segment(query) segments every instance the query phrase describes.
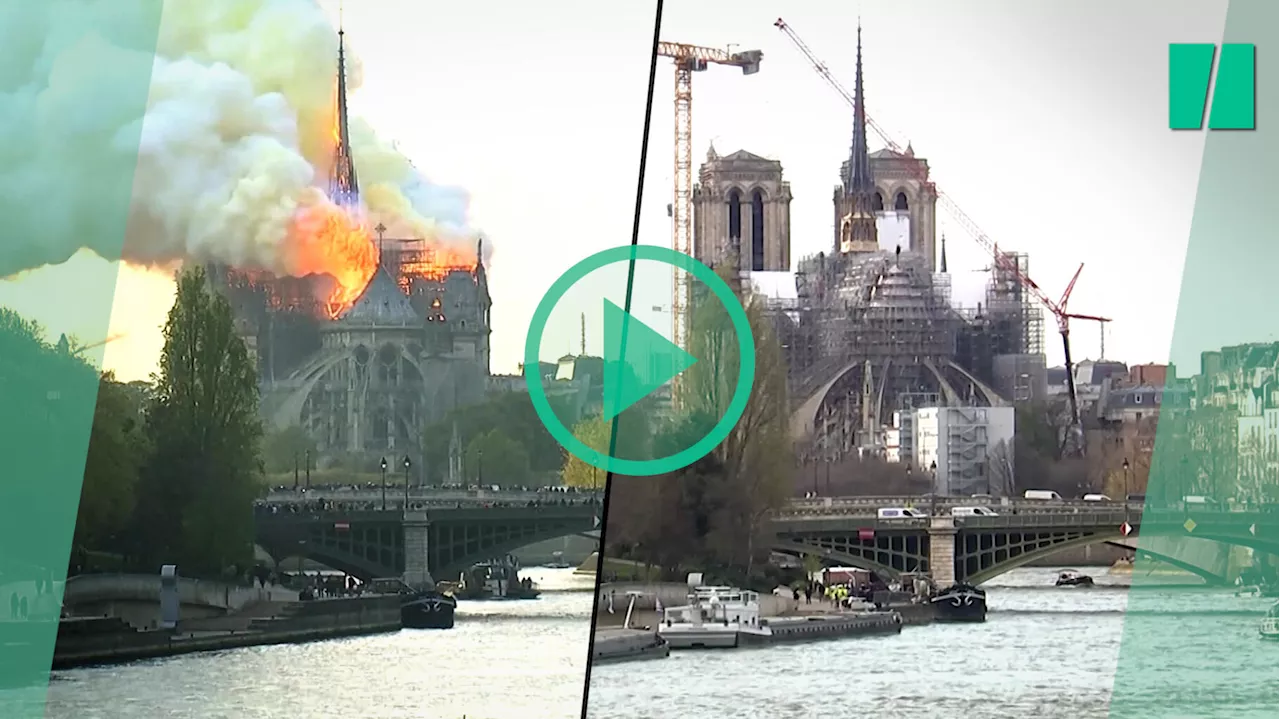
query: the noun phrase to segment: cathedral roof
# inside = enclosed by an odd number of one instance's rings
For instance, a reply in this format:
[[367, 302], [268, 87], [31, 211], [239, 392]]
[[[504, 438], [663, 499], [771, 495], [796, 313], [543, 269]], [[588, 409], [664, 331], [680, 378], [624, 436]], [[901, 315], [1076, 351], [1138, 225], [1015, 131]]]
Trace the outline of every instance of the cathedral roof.
[[351, 324], [368, 325], [395, 325], [418, 324], [421, 320], [413, 309], [408, 298], [388, 272], [385, 267], [380, 265], [363, 292], [350, 309], [341, 317], [340, 322]]
[[736, 161], [757, 162], [769, 163], [776, 162], [744, 150], [739, 150], [719, 158], [723, 161]]

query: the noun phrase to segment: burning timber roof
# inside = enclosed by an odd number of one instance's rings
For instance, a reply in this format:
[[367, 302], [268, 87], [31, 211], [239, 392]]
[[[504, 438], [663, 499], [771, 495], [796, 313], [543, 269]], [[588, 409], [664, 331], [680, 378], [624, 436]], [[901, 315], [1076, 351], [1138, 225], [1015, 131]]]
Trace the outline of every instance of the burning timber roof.
[[339, 322], [347, 325], [374, 326], [386, 325], [399, 326], [421, 324], [421, 320], [396, 282], [383, 266], [379, 266], [366, 288], [350, 309], [340, 318]]

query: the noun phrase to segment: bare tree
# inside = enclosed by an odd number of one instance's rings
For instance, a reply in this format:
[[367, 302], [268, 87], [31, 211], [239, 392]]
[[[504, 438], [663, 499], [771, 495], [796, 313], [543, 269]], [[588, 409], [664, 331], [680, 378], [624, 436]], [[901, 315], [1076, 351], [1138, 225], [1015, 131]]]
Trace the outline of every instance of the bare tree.
[[1005, 440], [1000, 440], [988, 451], [987, 470], [990, 487], [990, 493], [996, 496], [1013, 496], [1016, 492], [1016, 477], [1014, 469], [1014, 450], [1010, 443]]

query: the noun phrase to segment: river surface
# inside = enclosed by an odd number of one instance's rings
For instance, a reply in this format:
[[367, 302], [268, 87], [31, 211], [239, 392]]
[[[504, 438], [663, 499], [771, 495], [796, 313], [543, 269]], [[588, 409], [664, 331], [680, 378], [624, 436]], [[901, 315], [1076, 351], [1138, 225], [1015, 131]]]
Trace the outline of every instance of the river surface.
[[[598, 667], [592, 673], [589, 719], [789, 719], [857, 716], [879, 719], [1105, 719], [1108, 715], [1124, 625], [1130, 621], [1130, 635], [1145, 616], [1157, 621], [1154, 644], [1145, 648], [1141, 681], [1128, 682], [1130, 700], [1151, 709], [1123, 714], [1123, 718], [1275, 719], [1277, 645], [1257, 639], [1258, 620], [1271, 600], [1233, 597], [1230, 592], [1145, 587], [1126, 592], [1127, 577], [1111, 577], [1101, 568], [1090, 571], [1101, 585], [1092, 589], [1053, 589], [1054, 569], [1019, 569], [987, 585], [990, 613], [986, 624], [906, 627], [901, 635], [717, 652], [674, 652], [669, 659]], [[294, 645], [240, 649], [113, 666], [57, 672], [49, 686], [47, 718], [53, 719], [286, 719], [333, 716], [370, 719], [569, 719], [580, 716], [593, 582], [566, 570], [530, 569], [526, 571], [547, 593], [532, 602], [463, 602], [453, 631], [418, 631]], [[1244, 670], [1236, 673], [1195, 671], [1207, 654]], [[1170, 624], [1169, 618], [1195, 613], [1194, 621]], [[1269, 665], [1270, 676], [1249, 669]], [[2, 717], [30, 714], [0, 710]], [[1217, 698], [1206, 712], [1205, 695]], [[1181, 713], [1169, 706], [1197, 706]]]
[[[1118, 664], [1125, 670], [1122, 692], [1134, 710], [1114, 713], [1117, 719], [1277, 718], [1277, 646], [1257, 638], [1260, 616], [1274, 600], [1235, 597], [1231, 591], [1152, 587], [1148, 578], [1130, 593], [1127, 576], [1109, 576], [1104, 568], [1089, 569], [1100, 585], [1092, 588], [1054, 588], [1057, 569], [1017, 569], [985, 585], [990, 609], [987, 623], [906, 627], [899, 636], [856, 638], [754, 649], [672, 653], [668, 660], [600, 666], [592, 671], [588, 719], [810, 719], [814, 717], [865, 717], [876, 719], [1105, 719], [1109, 714]], [[1126, 618], [1130, 624], [1130, 642], [1136, 627], [1145, 626], [1136, 652], [1127, 645], [1124, 662], [1118, 662]], [[1218, 671], [1204, 671], [1203, 666], [1217, 663]]]
[[538, 600], [522, 602], [461, 602], [454, 630], [403, 630], [398, 633], [302, 644], [239, 649], [118, 665], [56, 672], [49, 688], [47, 716], [51, 719], [296, 719], [300, 717], [341, 717], [355, 719], [570, 719], [580, 717], [594, 578], [573, 576], [572, 571], [530, 568], [523, 571], [545, 591]]

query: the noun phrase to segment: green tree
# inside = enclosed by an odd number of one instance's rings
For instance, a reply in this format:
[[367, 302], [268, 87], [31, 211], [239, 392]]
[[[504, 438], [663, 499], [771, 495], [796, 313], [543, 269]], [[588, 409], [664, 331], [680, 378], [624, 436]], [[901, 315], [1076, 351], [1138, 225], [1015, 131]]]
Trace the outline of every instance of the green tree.
[[[566, 458], [561, 473], [562, 483], [567, 486], [596, 489], [603, 489], [607, 472], [586, 462], [572, 454], [566, 453]], [[574, 436], [588, 446], [599, 452], [608, 453], [612, 428], [611, 424], [598, 416], [580, 421], [573, 429]]]
[[308, 452], [314, 457], [316, 453], [316, 444], [306, 433], [304, 429], [296, 424], [282, 429], [266, 433], [263, 440], [262, 457], [265, 471], [269, 474], [291, 472], [297, 467], [301, 472], [306, 470], [305, 462]]
[[[528, 394], [521, 392], [494, 392], [481, 403], [452, 410], [442, 420], [431, 425], [424, 431], [423, 448], [429, 480], [438, 480], [444, 477], [448, 467], [450, 446], [455, 426], [464, 448], [469, 446], [476, 437], [494, 430], [520, 443], [526, 451], [531, 471], [541, 473], [557, 472], [561, 469], [564, 454], [561, 447], [549, 433], [536, 413]], [[550, 396], [549, 401], [557, 415], [564, 418], [569, 414], [560, 398]]]
[[149, 447], [143, 424], [143, 407], [127, 386], [116, 381], [111, 373], [104, 373], [101, 377], [89, 443], [75, 531], [74, 546], [79, 550], [105, 550], [118, 548], [117, 538], [127, 527], [135, 506], [136, 492], [141, 470], [148, 458]]
[[529, 479], [529, 457], [521, 443], [507, 436], [497, 429], [478, 435], [467, 445], [464, 461], [464, 470], [469, 481], [485, 485], [497, 485], [505, 487], [526, 485]]
[[165, 341], [145, 428], [153, 447], [152, 460], [143, 472], [137, 525], [141, 530], [142, 554], [152, 563], [176, 563], [188, 575], [217, 575], [232, 567], [243, 568], [252, 563], [253, 531], [252, 502], [260, 493], [262, 425], [259, 419], [257, 377], [243, 341], [236, 335], [230, 306], [224, 298], [210, 291], [202, 267], [185, 271], [178, 277], [176, 297], [163, 331]]
[[[614, 478], [608, 520], [610, 551], [631, 554], [633, 558], [677, 571], [673, 564], [701, 564], [709, 568], [724, 568], [750, 576], [770, 545], [768, 516], [793, 493], [793, 452], [787, 430], [786, 372], [780, 346], [764, 308], [750, 297], [744, 307], [751, 329], [756, 362], [753, 388], [742, 416], [731, 432], [710, 455], [675, 473], [655, 478]], [[679, 415], [655, 432], [653, 456], [667, 456], [692, 445], [720, 420], [734, 397], [740, 360], [738, 338], [726, 310], [715, 300], [695, 303], [690, 353], [699, 360], [684, 375], [679, 385]]]

